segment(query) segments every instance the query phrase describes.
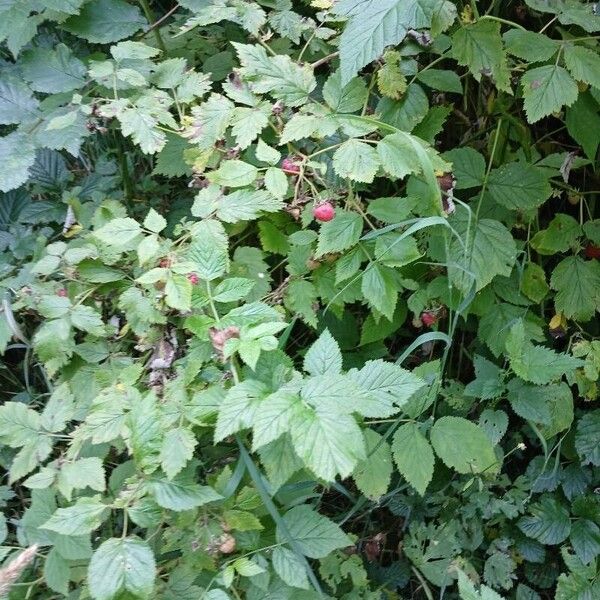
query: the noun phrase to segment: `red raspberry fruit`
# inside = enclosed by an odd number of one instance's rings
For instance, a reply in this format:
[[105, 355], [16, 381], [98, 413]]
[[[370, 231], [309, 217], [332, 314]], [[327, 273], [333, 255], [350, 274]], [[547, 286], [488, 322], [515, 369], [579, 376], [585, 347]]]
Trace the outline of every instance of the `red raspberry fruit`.
[[192, 285], [196, 285], [198, 284], [200, 279], [199, 279], [198, 275], [194, 273], [191, 273], [187, 275], [187, 279], [191, 282]]
[[600, 259], [600, 247], [594, 244], [588, 244], [585, 248], [584, 255], [585, 253], [586, 258], [593, 259]]
[[66, 289], [65, 288], [61, 288], [57, 290], [56, 294], [60, 297], [67, 297], [68, 294]]
[[281, 167], [284, 172], [291, 175], [297, 175], [300, 171], [300, 167], [293, 158], [287, 157], [282, 160]]
[[421, 320], [426, 327], [430, 327], [434, 325], [437, 321], [437, 317], [435, 313], [428, 311], [426, 311], [421, 314]]
[[335, 216], [335, 210], [331, 203], [325, 202], [315, 206], [313, 210], [313, 215], [318, 221], [325, 222], [331, 221]]

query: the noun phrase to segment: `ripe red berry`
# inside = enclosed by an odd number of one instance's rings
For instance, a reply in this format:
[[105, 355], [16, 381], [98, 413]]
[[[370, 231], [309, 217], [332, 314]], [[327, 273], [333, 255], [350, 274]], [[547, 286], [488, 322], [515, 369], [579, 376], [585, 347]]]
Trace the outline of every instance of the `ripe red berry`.
[[187, 275], [187, 279], [191, 282], [192, 285], [196, 285], [198, 284], [200, 279], [199, 279], [198, 275], [194, 273], [191, 273]]
[[595, 245], [590, 243], [585, 248], [584, 253], [586, 257], [586, 258], [593, 259], [600, 259], [600, 246]]
[[288, 174], [294, 175], [300, 173], [300, 167], [294, 159], [290, 157], [282, 159], [281, 167], [284, 172]]
[[430, 311], [424, 311], [421, 315], [421, 320], [426, 327], [430, 327], [434, 325], [437, 321], [438, 320], [436, 314]]
[[68, 294], [66, 289], [65, 288], [61, 288], [57, 290], [56, 294], [60, 297], [67, 297]]
[[318, 221], [325, 222], [331, 221], [335, 216], [335, 210], [331, 203], [327, 202], [322, 203], [317, 205], [313, 208], [313, 215]]

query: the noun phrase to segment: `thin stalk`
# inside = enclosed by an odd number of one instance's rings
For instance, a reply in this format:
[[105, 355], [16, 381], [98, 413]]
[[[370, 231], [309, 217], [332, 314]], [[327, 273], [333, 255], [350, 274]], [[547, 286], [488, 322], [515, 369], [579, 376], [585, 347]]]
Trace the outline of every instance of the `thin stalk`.
[[[139, 0], [140, 5], [149, 24], [153, 24], [156, 20], [154, 15], [149, 5], [147, 0]], [[152, 30], [156, 40], [158, 46], [163, 53], [167, 54], [167, 49], [158, 27], [153, 27]]]

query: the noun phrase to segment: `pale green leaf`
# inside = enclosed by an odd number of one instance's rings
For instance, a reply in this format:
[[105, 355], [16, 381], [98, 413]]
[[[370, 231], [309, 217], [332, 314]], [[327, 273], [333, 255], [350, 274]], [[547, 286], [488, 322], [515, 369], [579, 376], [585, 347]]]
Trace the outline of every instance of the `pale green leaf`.
[[193, 456], [194, 451], [197, 441], [191, 429], [184, 427], [177, 427], [166, 432], [163, 438], [160, 454], [161, 467], [169, 479], [173, 479], [186, 465]]
[[350, 179], [358, 182], [371, 183], [376, 175], [378, 168], [380, 164], [380, 160], [375, 149], [370, 145], [364, 142], [354, 139], [350, 139], [343, 143], [335, 152], [333, 156], [333, 167], [336, 173], [341, 177]]
[[143, 540], [133, 537], [111, 538], [103, 542], [94, 553], [88, 568], [89, 589], [91, 596], [95, 600], [112, 600], [121, 594], [127, 592], [133, 596], [147, 598], [152, 592], [156, 575], [156, 565], [153, 553], [149, 545]]
[[325, 481], [333, 481], [338, 474], [343, 478], [348, 476], [353, 470], [358, 462], [365, 457], [364, 440], [360, 429], [352, 416], [325, 408], [314, 410], [304, 406], [294, 417], [290, 425], [290, 431], [295, 451], [304, 462], [308, 468]]
[[423, 435], [416, 423], [405, 423], [399, 427], [393, 437], [392, 446], [393, 457], [398, 469], [411, 486], [415, 488], [422, 497], [433, 476], [434, 458], [433, 451], [429, 443]]
[[338, 211], [334, 219], [321, 225], [315, 257], [323, 256], [325, 254], [339, 252], [351, 248], [359, 241], [363, 226], [362, 219], [360, 215], [354, 212], [346, 211]]
[[283, 519], [287, 532], [283, 531], [281, 527], [277, 526], [277, 538], [279, 542], [284, 543], [288, 542], [288, 534], [302, 553], [311, 558], [323, 558], [336, 549], [352, 545], [350, 538], [331, 520], [313, 510], [308, 505], [302, 505], [293, 508], [283, 515]]
[[374, 431], [367, 429], [364, 434], [365, 438], [366, 453], [367, 457], [356, 465], [352, 475], [358, 488], [365, 496], [374, 501], [376, 501], [387, 492], [390, 483], [393, 470], [392, 458], [389, 444], [381, 438], [383, 437]]
[[303, 364], [304, 370], [314, 376], [319, 375], [327, 375], [331, 374], [336, 375], [341, 373], [342, 363], [342, 356], [338, 345], [329, 330], [325, 329], [314, 343], [309, 348], [305, 355]]
[[15, 189], [19, 187], [26, 182], [29, 177], [31, 167], [35, 164], [35, 149], [34, 145], [30, 139], [22, 133], [16, 131], [0, 138], [0, 191], [5, 192]]
[[75, 536], [86, 534], [98, 528], [106, 515], [108, 508], [106, 504], [102, 503], [99, 496], [93, 497], [82, 497], [72, 506], [65, 508], [59, 508], [52, 515], [41, 527], [64, 535]]

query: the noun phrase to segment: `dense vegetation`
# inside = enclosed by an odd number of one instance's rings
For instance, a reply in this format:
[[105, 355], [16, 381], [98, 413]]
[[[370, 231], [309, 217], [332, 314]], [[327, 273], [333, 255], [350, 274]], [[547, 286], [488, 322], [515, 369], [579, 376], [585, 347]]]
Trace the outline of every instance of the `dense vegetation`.
[[307, 600], [318, 599], [594, 600], [600, 598], [600, 410], [597, 406], [600, 363], [600, 231], [597, 153], [600, 140], [600, 8], [578, 0], [179, 0], [0, 0], [0, 352], [0, 467], [0, 595], [14, 599]]

